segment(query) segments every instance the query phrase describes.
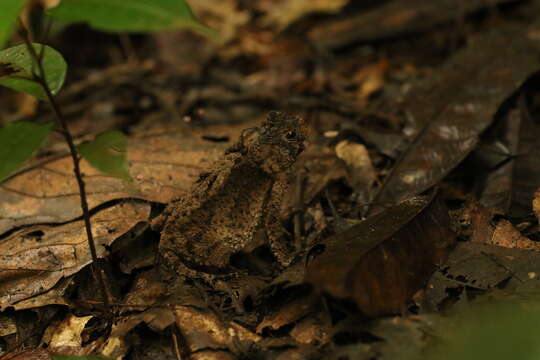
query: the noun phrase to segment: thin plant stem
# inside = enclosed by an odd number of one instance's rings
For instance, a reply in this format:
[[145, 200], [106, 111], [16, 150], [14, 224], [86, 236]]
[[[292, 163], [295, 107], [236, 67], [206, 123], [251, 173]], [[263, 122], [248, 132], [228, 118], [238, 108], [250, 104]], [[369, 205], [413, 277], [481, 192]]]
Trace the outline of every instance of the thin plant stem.
[[92, 259], [92, 267], [94, 275], [98, 283], [103, 300], [104, 305], [107, 313], [110, 313], [110, 305], [105, 282], [97, 256], [96, 248], [91, 226], [87, 197], [85, 189], [85, 185], [80, 168], [80, 158], [78, 154], [71, 134], [69, 131], [68, 125], [59, 105], [46, 81], [46, 76], [42, 62], [42, 57], [36, 51], [30, 42], [28, 36], [23, 36], [29, 52], [36, 64], [38, 72], [33, 74], [35, 82], [38, 82], [45, 92], [48, 100], [54, 112], [61, 127], [61, 132], [67, 143], [74, 167], [74, 171], [79, 189], [80, 201], [87, 237], [89, 247]]

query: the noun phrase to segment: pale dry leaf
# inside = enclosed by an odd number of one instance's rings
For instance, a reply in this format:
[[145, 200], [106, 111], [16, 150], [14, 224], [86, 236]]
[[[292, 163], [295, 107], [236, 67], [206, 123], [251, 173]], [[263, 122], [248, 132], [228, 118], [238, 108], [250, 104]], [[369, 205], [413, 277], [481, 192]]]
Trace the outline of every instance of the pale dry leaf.
[[318, 345], [326, 344], [331, 339], [332, 333], [332, 327], [330, 321], [323, 321], [320, 314], [316, 314], [305, 318], [299, 321], [291, 331], [290, 335], [298, 342], [303, 344]]
[[250, 13], [246, 10], [240, 8], [236, 0], [221, 0], [217, 7], [215, 1], [209, 0], [198, 0], [196, 1], [191, 1], [190, 5], [193, 11], [200, 20], [206, 25], [219, 33], [222, 40], [226, 42], [234, 38], [237, 34], [238, 29], [248, 23], [251, 19]]
[[[10, 306], [18, 309], [18, 302], [48, 291], [61, 279], [77, 272], [83, 267], [91, 263], [91, 258], [88, 246], [84, 222], [80, 220], [59, 226], [37, 225], [15, 231], [3, 240], [0, 244], [0, 309]], [[111, 245], [114, 240], [124, 234], [139, 222], [148, 220], [151, 205], [145, 203], [125, 201], [103, 210], [92, 216], [91, 221], [98, 257], [104, 257], [107, 252], [106, 247]]]
[[344, 161], [347, 167], [348, 177], [349, 182], [354, 189], [361, 190], [372, 185], [376, 179], [376, 175], [368, 152], [364, 145], [350, 142], [347, 140], [343, 140], [336, 145], [335, 150], [337, 156]]
[[257, 7], [266, 13], [261, 20], [262, 25], [267, 26], [275, 26], [278, 30], [282, 30], [297, 20], [308, 14], [317, 13], [338, 13], [348, 2], [348, 0], [259, 0], [257, 3]]
[[181, 332], [185, 337], [190, 352], [195, 352], [206, 348], [223, 349], [238, 340], [252, 342], [254, 343], [260, 341], [260, 337], [238, 324], [231, 322], [225, 322], [218, 318], [214, 313], [207, 310], [196, 309], [190, 306], [177, 306], [175, 310], [176, 319], [176, 323]]
[[366, 105], [369, 99], [370, 95], [381, 89], [385, 82], [386, 75], [390, 67], [390, 63], [385, 58], [375, 63], [362, 67], [357, 71], [353, 77], [353, 82], [357, 83], [358, 87], [357, 94], [357, 99], [362, 106]]
[[65, 299], [64, 295], [68, 288], [72, 283], [74, 277], [70, 277], [62, 279], [50, 289], [46, 291], [35, 296], [32, 296], [18, 302], [17, 303], [15, 308], [18, 310], [22, 310], [35, 308], [53, 304], [56, 305], [70, 305], [69, 299]]
[[88, 316], [78, 317], [72, 314], [68, 314], [64, 320], [48, 327], [45, 332], [42, 342], [48, 344], [48, 348], [70, 347], [77, 348], [82, 345], [82, 341], [81, 334], [88, 322], [93, 316]]
[[524, 250], [529, 250], [540, 251], [540, 242], [533, 241], [522, 234], [508, 221], [503, 219], [498, 222], [498, 223], [494, 230], [493, 235], [491, 239], [488, 243], [494, 245], [510, 248], [516, 248]]

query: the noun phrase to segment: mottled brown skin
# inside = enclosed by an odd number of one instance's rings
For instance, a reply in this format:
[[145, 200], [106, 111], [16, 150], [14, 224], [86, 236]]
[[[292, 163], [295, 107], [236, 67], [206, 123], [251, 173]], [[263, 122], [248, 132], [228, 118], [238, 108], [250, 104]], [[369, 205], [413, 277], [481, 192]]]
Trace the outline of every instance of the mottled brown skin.
[[279, 210], [284, 195], [287, 190], [287, 184], [283, 176], [303, 150], [306, 127], [305, 122], [300, 118], [272, 111], [265, 122], [259, 127], [244, 130], [238, 142], [228, 149], [223, 157], [214, 164], [212, 171], [202, 175], [186, 197], [171, 202], [160, 219], [155, 224], [157, 228], [162, 227], [159, 254], [162, 266], [167, 270], [179, 275], [196, 276], [208, 279], [200, 274], [225, 274], [231, 271], [229, 264], [230, 256], [239, 251], [249, 251], [258, 244], [255, 234], [262, 230], [266, 232], [266, 238], [274, 255], [282, 265], [288, 265], [293, 257], [293, 251], [284, 237], [284, 230], [279, 219]]

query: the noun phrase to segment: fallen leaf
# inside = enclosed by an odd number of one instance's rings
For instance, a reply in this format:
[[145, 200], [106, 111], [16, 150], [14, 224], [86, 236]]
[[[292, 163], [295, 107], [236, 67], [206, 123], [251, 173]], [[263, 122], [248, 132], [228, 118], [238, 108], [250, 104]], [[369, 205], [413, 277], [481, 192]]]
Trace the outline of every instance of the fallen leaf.
[[376, 175], [367, 150], [364, 145], [343, 140], [336, 145], [335, 149], [337, 157], [343, 160], [347, 166], [348, 179], [353, 189], [360, 192], [368, 190], [373, 185], [376, 180]]
[[42, 341], [46, 344], [49, 350], [56, 348], [64, 348], [61, 350], [65, 350], [68, 348], [72, 348], [77, 349], [81, 347], [82, 343], [81, 334], [89, 320], [93, 318], [93, 316], [86, 316], [78, 317], [69, 313], [62, 321], [56, 324], [49, 326], [46, 330]]
[[[110, 200], [138, 197], [150, 201], [166, 203], [175, 197], [182, 196], [202, 172], [208, 170], [211, 163], [221, 155], [227, 144], [214, 144], [203, 140], [198, 132], [183, 136], [173, 131], [156, 131], [147, 132], [131, 140], [128, 145], [127, 154], [130, 165], [129, 171], [139, 194], [134, 194], [131, 186], [116, 178], [104, 176], [85, 162], [81, 162], [81, 170], [84, 175], [89, 208], [92, 209]], [[25, 225], [40, 223], [62, 223], [81, 216], [79, 190], [73, 172], [72, 160], [67, 156], [59, 159], [54, 157], [50, 160], [35, 159], [34, 163], [30, 164], [26, 171], [21, 171], [0, 186], [0, 234]]]
[[[0, 310], [12, 305], [16, 310], [20, 301], [42, 294], [53, 287], [60, 279], [72, 275], [91, 262], [84, 223], [81, 219], [73, 222], [58, 226], [38, 225], [21, 229], [12, 233], [0, 243]], [[137, 223], [148, 219], [150, 208], [148, 204], [125, 201], [100, 211], [92, 216], [91, 220], [98, 258], [107, 254], [106, 246], [110, 245], [114, 240], [128, 231]]]
[[446, 259], [448, 251], [455, 241], [455, 237], [449, 227], [449, 220], [447, 211], [439, 201], [433, 201], [433, 194], [428, 197], [419, 196], [403, 202], [367, 219], [343, 232], [339, 233], [324, 241], [325, 251], [309, 263], [306, 272], [306, 279], [317, 288], [337, 297], [351, 297], [355, 299], [360, 309], [369, 316], [374, 316], [399, 313], [405, 309], [406, 304], [419, 289], [424, 286], [438, 264]]
[[450, 255], [447, 262], [430, 279], [426, 288], [426, 296], [434, 303], [440, 305], [445, 303], [448, 298], [466, 296], [465, 288], [487, 291], [497, 289], [505, 289], [509, 290], [519, 288], [529, 279], [536, 279], [537, 275], [531, 277], [532, 274], [540, 274], [540, 252], [530, 251], [484, 244], [466, 242], [458, 245]]
[[259, 0], [255, 2], [258, 10], [263, 11], [264, 15], [260, 21], [263, 26], [275, 26], [279, 32], [297, 20], [306, 15], [312, 13], [338, 13], [348, 2], [348, 0], [275, 0], [271, 1], [267, 0]]
[[[410, 0], [406, 2], [395, 1], [380, 3], [380, 6], [369, 9], [356, 13], [344, 14], [349, 16], [332, 18], [313, 28], [308, 32], [309, 39], [321, 46], [332, 49], [341, 48], [351, 44], [383, 39], [391, 37], [397, 38], [406, 34], [417, 33], [443, 23], [451, 23], [461, 16], [465, 16], [488, 6], [483, 0], [471, 0], [457, 6], [453, 0], [444, 0], [435, 2], [427, 0]], [[512, 0], [496, 0], [492, 5], [509, 2]]]
[[491, 123], [496, 112], [503, 103], [537, 67], [536, 55], [540, 50], [538, 42], [528, 36], [528, 30], [520, 26], [497, 27], [492, 31], [470, 40], [468, 46], [453, 56], [443, 69], [435, 85], [416, 92], [409, 100], [410, 111], [417, 121], [426, 125], [395, 165], [375, 199], [374, 203], [394, 203], [418, 194], [436, 184], [455, 167], [476, 147], [479, 136]]

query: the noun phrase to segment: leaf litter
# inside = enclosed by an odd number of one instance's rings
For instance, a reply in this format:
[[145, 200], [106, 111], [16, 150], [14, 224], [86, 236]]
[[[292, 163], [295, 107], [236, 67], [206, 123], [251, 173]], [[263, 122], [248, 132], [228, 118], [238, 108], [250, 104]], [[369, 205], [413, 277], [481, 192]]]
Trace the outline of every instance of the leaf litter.
[[[440, 10], [446, 2], [391, 2], [370, 7], [348, 3], [281, 1], [279, 6], [229, 0], [226, 7], [235, 14], [232, 18], [202, 2], [193, 8], [200, 19], [222, 30], [228, 42], [204, 45], [204, 51], [190, 51], [189, 57], [174, 55], [178, 42], [155, 35], [159, 51], [152, 56], [166, 58], [167, 67], [141, 65], [118, 71], [104, 71], [101, 79], [68, 84], [62, 106], [79, 105], [69, 114], [80, 129], [96, 129], [90, 136], [81, 136], [79, 143], [92, 139], [105, 129], [77, 120], [83, 108], [103, 105], [105, 117], [127, 133], [127, 164], [134, 186], [100, 173], [83, 160], [82, 164], [100, 256], [114, 313], [105, 317], [91, 270], [75, 182], [64, 148], [54, 137], [39, 155], [0, 186], [0, 217], [1, 337], [8, 356], [50, 356], [53, 351], [71, 355], [98, 354], [115, 358], [268, 358], [419, 359], [434, 342], [446, 338], [434, 329], [455, 324], [448, 310], [465, 308], [492, 298], [521, 297], [533, 301], [538, 279], [538, 169], [535, 165], [537, 40], [536, 2], [469, 2], [458, 10]], [[292, 265], [283, 268], [264, 245], [248, 253], [236, 253], [229, 262], [241, 271], [213, 283], [196, 278], [167, 280], [155, 260], [160, 237], [148, 225], [173, 198], [182, 197], [244, 129], [256, 125], [271, 108], [301, 114], [309, 120], [311, 130], [306, 149], [293, 168], [290, 191], [282, 202], [283, 222], [299, 253]], [[46, 343], [50, 347], [44, 352], [15, 354], [22, 346], [33, 350]], [[197, 49], [194, 35], [177, 34]], [[71, 65], [84, 79], [84, 63]], [[307, 34], [311, 42], [299, 41], [298, 34]], [[281, 17], [280, 9], [295, 9]], [[476, 150], [489, 149], [487, 157]], [[491, 6], [501, 11], [495, 18]]]

